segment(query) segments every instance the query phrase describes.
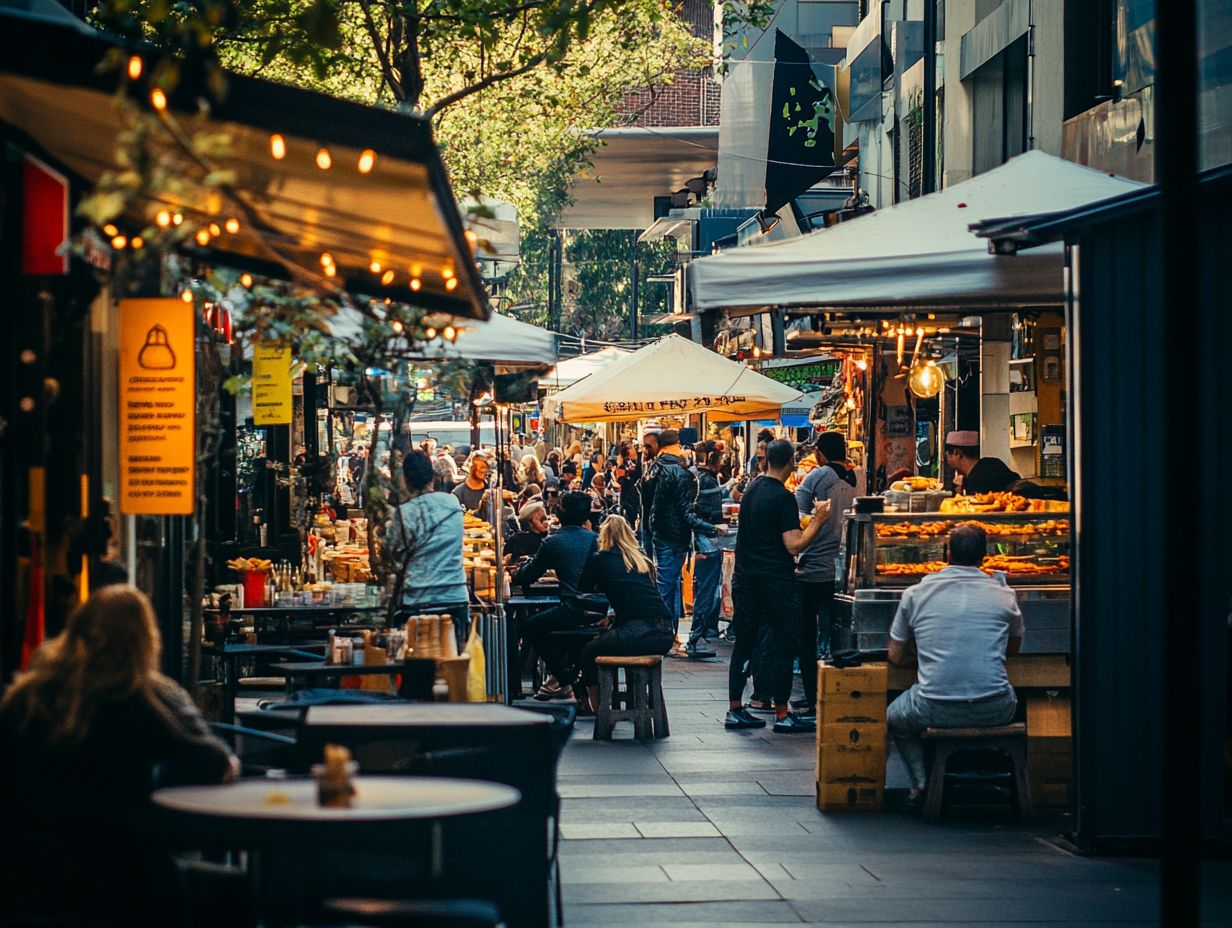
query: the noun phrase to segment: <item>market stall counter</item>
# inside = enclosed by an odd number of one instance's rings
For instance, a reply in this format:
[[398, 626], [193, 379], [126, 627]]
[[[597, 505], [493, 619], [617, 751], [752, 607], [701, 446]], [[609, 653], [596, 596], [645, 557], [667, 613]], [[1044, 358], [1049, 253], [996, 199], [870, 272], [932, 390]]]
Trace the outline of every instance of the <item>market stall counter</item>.
[[904, 589], [946, 566], [949, 532], [960, 522], [977, 522], [988, 535], [989, 554], [982, 569], [1005, 574], [1018, 599], [1026, 630], [1022, 647], [1022, 655], [1069, 655], [1071, 644], [1070, 519], [1067, 512], [1032, 511], [949, 513], [847, 513], [840, 552], [835, 602], [839, 614], [849, 620], [857, 648], [868, 651], [886, 648], [890, 628]]

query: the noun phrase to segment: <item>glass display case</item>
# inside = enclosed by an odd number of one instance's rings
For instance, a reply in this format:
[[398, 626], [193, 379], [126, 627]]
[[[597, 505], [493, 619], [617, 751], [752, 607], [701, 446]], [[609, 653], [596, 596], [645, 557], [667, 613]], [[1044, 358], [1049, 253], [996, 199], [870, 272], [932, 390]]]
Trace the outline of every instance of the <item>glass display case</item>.
[[1064, 512], [991, 512], [987, 513], [848, 513], [846, 518], [836, 577], [836, 608], [849, 617], [857, 646], [866, 649], [885, 648], [889, 629], [902, 591], [928, 574], [944, 568], [948, 561], [948, 538], [953, 526], [961, 522], [978, 521], [988, 534], [988, 553], [983, 570], [1004, 573], [1017, 595], [1026, 626], [1022, 653], [1069, 653], [1071, 636], [1070, 515]]

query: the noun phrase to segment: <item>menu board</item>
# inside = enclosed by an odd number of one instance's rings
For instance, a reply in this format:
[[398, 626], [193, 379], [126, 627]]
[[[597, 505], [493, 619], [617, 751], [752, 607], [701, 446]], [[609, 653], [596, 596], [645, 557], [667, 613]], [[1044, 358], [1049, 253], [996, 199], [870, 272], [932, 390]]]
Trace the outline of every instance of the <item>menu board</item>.
[[258, 345], [254, 348], [253, 365], [253, 421], [256, 426], [287, 424], [292, 423], [292, 384], [293, 378], [291, 348], [274, 345]]
[[195, 509], [195, 307], [176, 298], [160, 299], [128, 299], [120, 302], [119, 410], [120, 414], [120, 509], [125, 514], [164, 515], [189, 515]]

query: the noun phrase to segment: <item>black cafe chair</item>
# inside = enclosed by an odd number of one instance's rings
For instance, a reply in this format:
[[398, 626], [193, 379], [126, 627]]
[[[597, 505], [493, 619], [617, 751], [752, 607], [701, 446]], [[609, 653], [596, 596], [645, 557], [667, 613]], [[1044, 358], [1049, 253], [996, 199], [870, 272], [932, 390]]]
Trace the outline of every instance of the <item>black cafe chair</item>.
[[274, 769], [286, 770], [294, 766], [298, 760], [297, 749], [297, 738], [283, 734], [235, 724], [214, 722], [209, 724], [213, 731], [228, 744], [241, 762], [242, 772], [246, 775], [263, 775]]
[[475, 899], [441, 899], [419, 900], [344, 898], [327, 900], [323, 906], [330, 915], [345, 917], [349, 926], [360, 925], [370, 928], [506, 928], [498, 906], [488, 901]]

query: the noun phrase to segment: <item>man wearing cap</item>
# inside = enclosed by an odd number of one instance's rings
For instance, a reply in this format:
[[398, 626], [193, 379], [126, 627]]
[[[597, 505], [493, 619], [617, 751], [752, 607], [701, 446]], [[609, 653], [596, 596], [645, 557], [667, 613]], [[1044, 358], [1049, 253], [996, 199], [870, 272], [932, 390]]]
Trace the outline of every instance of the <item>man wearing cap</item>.
[[1011, 470], [1004, 462], [995, 457], [979, 457], [979, 434], [972, 430], [958, 430], [947, 433], [945, 445], [946, 464], [962, 477], [961, 486], [965, 494], [1004, 492], [1021, 479], [1019, 474]]

